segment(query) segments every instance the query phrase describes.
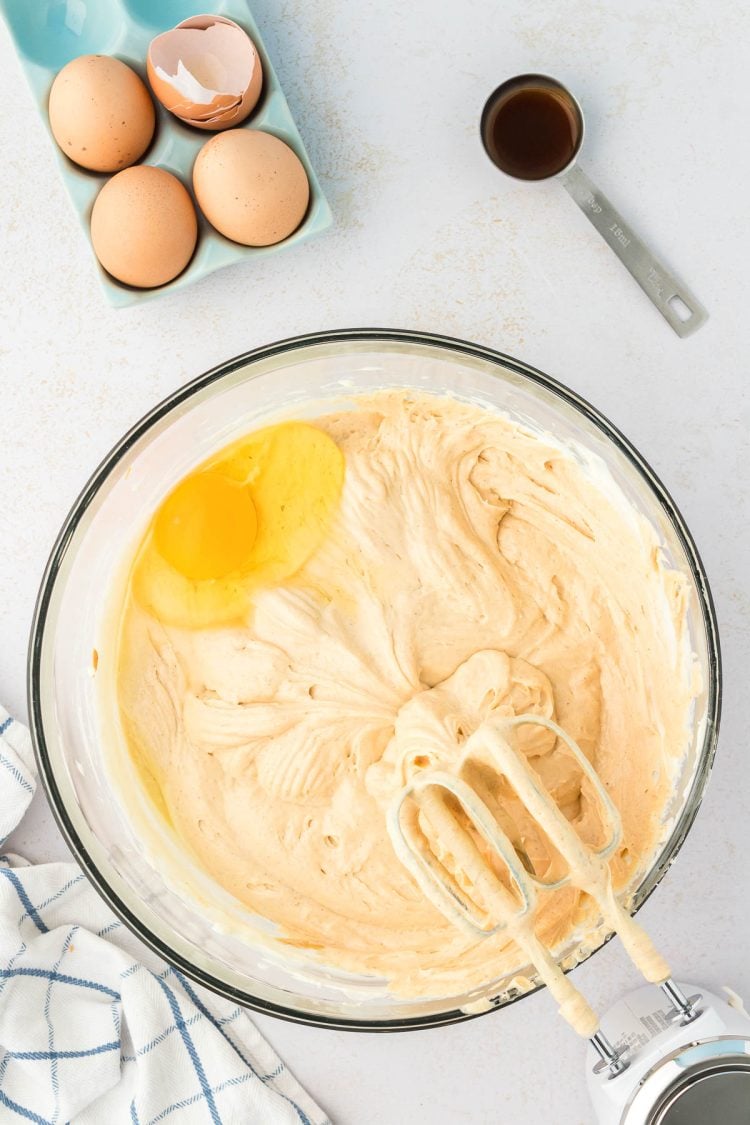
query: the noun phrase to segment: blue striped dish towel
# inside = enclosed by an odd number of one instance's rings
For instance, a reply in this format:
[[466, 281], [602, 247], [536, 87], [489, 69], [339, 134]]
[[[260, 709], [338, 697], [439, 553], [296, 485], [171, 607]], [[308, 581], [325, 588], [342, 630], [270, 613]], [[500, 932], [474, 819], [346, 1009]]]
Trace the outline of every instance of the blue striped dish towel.
[[[208, 994], [152, 954], [114, 917], [75, 863], [28, 864], [15, 855], [0, 855], [0, 1122], [29, 1121], [41, 1124], [139, 1125], [211, 1123], [221, 1125], [331, 1125], [326, 1115], [317, 1107], [241, 1009]], [[28, 731], [0, 708], [0, 846], [20, 821], [34, 794], [37, 778]]]

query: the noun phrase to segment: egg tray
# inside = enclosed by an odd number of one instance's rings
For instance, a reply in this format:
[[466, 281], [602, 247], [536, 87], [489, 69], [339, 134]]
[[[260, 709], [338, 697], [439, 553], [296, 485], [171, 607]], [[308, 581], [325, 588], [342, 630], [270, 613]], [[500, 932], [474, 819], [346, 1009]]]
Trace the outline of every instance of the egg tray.
[[[194, 255], [185, 270], [171, 282], [155, 289], [138, 289], [119, 282], [96, 262], [105, 296], [113, 306], [129, 306], [187, 286], [216, 270], [249, 259], [265, 257], [304, 241], [331, 226], [331, 213], [256, 25], [243, 0], [11, 0], [0, 0], [0, 12], [4, 15], [44, 123], [49, 133], [48, 97], [55, 75], [70, 60], [82, 54], [114, 55], [133, 68], [150, 88], [146, 75], [146, 54], [152, 38], [187, 18], [208, 12], [234, 20], [248, 32], [258, 51], [263, 67], [263, 88], [257, 107], [238, 128], [258, 128], [273, 134], [290, 146], [302, 161], [310, 184], [310, 201], [303, 223], [285, 241], [266, 247], [245, 247], [227, 239], [210, 226], [198, 207], [198, 241]], [[192, 194], [192, 168], [199, 150], [214, 133], [192, 129], [170, 114], [153, 97], [156, 113], [155, 137], [139, 163], [155, 165], [174, 173]], [[50, 132], [56, 158], [72, 202], [90, 241], [90, 215], [97, 195], [111, 174], [86, 171], [73, 163], [60, 151]]]

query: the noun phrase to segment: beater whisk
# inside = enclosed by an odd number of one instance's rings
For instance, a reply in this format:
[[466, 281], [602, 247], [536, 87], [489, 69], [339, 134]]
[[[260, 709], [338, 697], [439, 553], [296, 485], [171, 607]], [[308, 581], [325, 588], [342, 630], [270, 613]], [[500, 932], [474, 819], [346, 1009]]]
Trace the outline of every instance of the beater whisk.
[[[598, 1017], [536, 935], [534, 925], [538, 895], [570, 884], [595, 899], [609, 928], [618, 933], [631, 960], [648, 982], [659, 985], [670, 1001], [675, 1018], [688, 1023], [699, 1014], [672, 979], [671, 970], [641, 926], [630, 917], [615, 895], [608, 860], [622, 839], [620, 816], [600, 779], [578, 744], [552, 720], [531, 713], [510, 718], [487, 720], [468, 740], [453, 772], [429, 768], [416, 774], [397, 794], [388, 811], [387, 826], [395, 852], [428, 899], [450, 921], [470, 936], [486, 938], [504, 929], [517, 943], [555, 998], [561, 1014], [579, 1035], [589, 1039], [613, 1078], [628, 1066], [623, 1053], [615, 1048], [600, 1030]], [[545, 787], [525, 755], [511, 745], [512, 732], [523, 725], [539, 725], [551, 731], [568, 748], [598, 801], [606, 840], [597, 848], [587, 846]], [[463, 766], [479, 752], [506, 782], [568, 867], [561, 877], [546, 881], [535, 874], [478, 792], [460, 776]], [[507, 878], [501, 879], [476, 841], [478, 836], [500, 861]], [[451, 859], [450, 869], [435, 851]]]

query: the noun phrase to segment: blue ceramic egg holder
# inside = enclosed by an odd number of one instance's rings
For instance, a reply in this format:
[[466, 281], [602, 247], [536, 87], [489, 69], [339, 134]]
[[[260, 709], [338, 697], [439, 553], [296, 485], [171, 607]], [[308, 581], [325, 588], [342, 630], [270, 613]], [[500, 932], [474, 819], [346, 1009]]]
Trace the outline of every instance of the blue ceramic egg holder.
[[[148, 45], [155, 36], [191, 16], [207, 12], [233, 19], [249, 33], [261, 57], [264, 79], [263, 90], [257, 108], [239, 128], [258, 128], [273, 134], [288, 144], [302, 160], [310, 183], [310, 204], [301, 226], [285, 241], [268, 247], [244, 247], [225, 238], [209, 225], [197, 207], [199, 226], [198, 244], [191, 262], [176, 279], [156, 289], [137, 289], [120, 283], [98, 265], [102, 286], [111, 305], [127, 306], [182, 288], [227, 265], [274, 254], [322, 231], [331, 225], [331, 213], [255, 23], [244, 0], [0, 0], [0, 10], [8, 25], [44, 123], [49, 132], [47, 107], [49, 92], [56, 73], [70, 60], [82, 54], [114, 55], [132, 67], [148, 85], [145, 67]], [[192, 193], [192, 168], [199, 150], [213, 134], [192, 129], [167, 112], [154, 97], [157, 118], [154, 139], [140, 162], [158, 166], [175, 174]], [[92, 204], [110, 175], [87, 171], [74, 164], [59, 149], [50, 132], [59, 168], [88, 238]]]

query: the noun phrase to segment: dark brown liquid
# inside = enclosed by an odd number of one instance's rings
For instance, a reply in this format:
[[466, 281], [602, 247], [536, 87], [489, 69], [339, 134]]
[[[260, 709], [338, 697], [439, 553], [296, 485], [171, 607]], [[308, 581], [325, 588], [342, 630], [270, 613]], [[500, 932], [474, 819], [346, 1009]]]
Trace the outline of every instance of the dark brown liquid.
[[488, 103], [482, 127], [484, 143], [491, 158], [503, 171], [515, 177], [527, 180], [540, 180], [556, 174], [568, 165], [576, 153], [580, 141], [581, 125], [574, 105], [564, 92], [541, 86], [512, 89], [499, 95], [496, 101]]

